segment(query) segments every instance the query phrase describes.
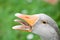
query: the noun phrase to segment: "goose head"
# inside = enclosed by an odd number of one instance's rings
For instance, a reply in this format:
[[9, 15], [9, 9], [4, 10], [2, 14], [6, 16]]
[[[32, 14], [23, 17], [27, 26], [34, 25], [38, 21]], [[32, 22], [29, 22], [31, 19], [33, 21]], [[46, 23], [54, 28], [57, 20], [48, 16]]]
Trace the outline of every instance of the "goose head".
[[[58, 27], [56, 23], [52, 18], [45, 14], [39, 14], [29, 15], [21, 14], [18, 13], [14, 15], [16, 16], [22, 20], [19, 20], [18, 19], [14, 21], [21, 23], [19, 24], [23, 24], [22, 25], [18, 25], [13, 27], [13, 29], [24, 30], [30, 32], [31, 32], [40, 36], [42, 40], [59, 40], [59, 31]], [[24, 21], [25, 22], [21, 21], [24, 20]]]

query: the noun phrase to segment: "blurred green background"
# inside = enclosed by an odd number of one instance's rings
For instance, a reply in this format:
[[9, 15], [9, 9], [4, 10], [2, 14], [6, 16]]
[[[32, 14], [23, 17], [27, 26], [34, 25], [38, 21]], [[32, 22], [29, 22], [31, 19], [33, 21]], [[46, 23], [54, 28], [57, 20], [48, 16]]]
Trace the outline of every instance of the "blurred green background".
[[[26, 38], [28, 34], [31, 34], [28, 32], [26, 32], [18, 30], [14, 30], [11, 28], [19, 23], [14, 22], [14, 19], [18, 18], [17, 17], [16, 18], [14, 14], [17, 13], [29, 14], [29, 15], [33, 14], [44, 13], [52, 17], [57, 23], [60, 29], [60, 2], [55, 5], [50, 4], [45, 2], [42, 0], [0, 0], [0, 40], [27, 40], [27, 38]], [[40, 40], [39, 36], [34, 34], [34, 38], [31, 40]]]

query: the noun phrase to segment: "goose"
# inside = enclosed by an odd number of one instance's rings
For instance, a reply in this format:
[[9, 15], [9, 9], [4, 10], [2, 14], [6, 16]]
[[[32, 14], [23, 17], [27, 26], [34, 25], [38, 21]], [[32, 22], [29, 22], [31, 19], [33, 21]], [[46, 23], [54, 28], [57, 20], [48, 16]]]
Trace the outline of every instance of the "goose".
[[[15, 19], [14, 21], [19, 22], [21, 25], [17, 25], [12, 27], [13, 29], [15, 29], [15, 30], [24, 30], [25, 31], [31, 32], [40, 36], [41, 40], [60, 40], [60, 32], [59, 32], [59, 29], [55, 21], [49, 16], [43, 13], [42, 14], [26, 15], [26, 14], [20, 14], [20, 13], [17, 13], [14, 15], [19, 18], [22, 19], [22, 20], [19, 20], [19, 19]], [[24, 20], [22, 21], [22, 20]]]

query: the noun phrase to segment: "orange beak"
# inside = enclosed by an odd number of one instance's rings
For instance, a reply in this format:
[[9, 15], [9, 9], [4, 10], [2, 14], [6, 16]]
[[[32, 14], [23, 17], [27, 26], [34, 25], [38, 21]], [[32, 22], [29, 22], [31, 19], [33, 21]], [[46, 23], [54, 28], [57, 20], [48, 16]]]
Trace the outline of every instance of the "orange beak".
[[14, 15], [24, 20], [31, 26], [33, 26], [38, 18], [38, 16], [34, 15], [27, 15], [21, 14], [17, 13], [19, 14]]

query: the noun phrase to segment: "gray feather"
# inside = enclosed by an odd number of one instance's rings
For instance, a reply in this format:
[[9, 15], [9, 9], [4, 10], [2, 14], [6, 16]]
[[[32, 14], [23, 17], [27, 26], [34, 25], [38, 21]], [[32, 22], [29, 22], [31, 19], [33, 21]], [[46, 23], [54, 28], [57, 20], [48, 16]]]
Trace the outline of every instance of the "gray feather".
[[[32, 32], [36, 34], [40, 35], [41, 39], [44, 40], [60, 40], [60, 36], [59, 29], [55, 21], [50, 17], [44, 14], [39, 14], [39, 19], [35, 24], [33, 27], [33, 28]], [[46, 21], [47, 23], [48, 24], [43, 24], [42, 21]]]

